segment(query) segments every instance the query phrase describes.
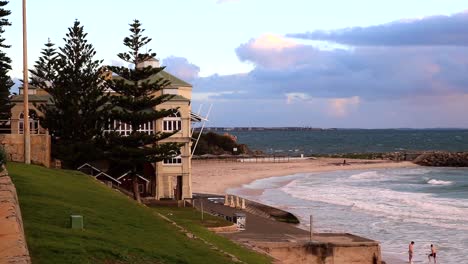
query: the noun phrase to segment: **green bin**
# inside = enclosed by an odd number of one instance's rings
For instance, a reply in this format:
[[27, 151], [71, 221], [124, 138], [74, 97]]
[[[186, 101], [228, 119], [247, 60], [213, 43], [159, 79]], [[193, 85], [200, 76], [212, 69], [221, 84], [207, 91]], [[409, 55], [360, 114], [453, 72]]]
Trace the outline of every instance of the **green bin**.
[[74, 229], [83, 229], [83, 216], [79, 215], [72, 215], [70, 216], [71, 224], [71, 228]]

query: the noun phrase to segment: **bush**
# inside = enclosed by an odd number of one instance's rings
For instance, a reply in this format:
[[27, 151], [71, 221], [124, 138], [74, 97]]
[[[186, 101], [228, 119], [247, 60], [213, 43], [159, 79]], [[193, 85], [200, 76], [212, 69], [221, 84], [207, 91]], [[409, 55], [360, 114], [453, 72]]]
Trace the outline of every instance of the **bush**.
[[3, 170], [2, 165], [6, 164], [7, 158], [6, 152], [4, 148], [2, 147], [0, 147], [0, 173]]

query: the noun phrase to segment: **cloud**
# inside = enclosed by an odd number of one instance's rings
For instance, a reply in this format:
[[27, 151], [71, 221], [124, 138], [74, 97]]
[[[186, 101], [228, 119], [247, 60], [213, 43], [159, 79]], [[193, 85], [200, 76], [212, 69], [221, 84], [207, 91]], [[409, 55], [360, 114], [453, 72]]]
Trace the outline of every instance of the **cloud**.
[[327, 31], [317, 31], [289, 34], [286, 36], [295, 38], [328, 41], [355, 46], [411, 46], [415, 45], [420, 46], [468, 46], [468, 12], [467, 11], [447, 16], [432, 16], [419, 19], [403, 20], [381, 25], [366, 27], [356, 27]]
[[246, 74], [231, 75], [225, 76], [214, 75], [209, 77], [196, 79], [194, 83], [200, 92], [243, 91], [240, 93], [222, 94], [220, 98], [229, 99], [281, 99], [291, 103], [296, 98], [351, 98], [357, 96], [362, 100], [390, 100], [421, 95], [441, 95], [462, 92], [468, 92], [468, 80], [465, 75], [468, 70], [468, 47], [449, 47], [445, 46], [425, 47], [359, 47], [351, 49], [320, 50], [312, 46], [299, 44], [283, 45], [281, 41], [272, 42], [280, 45], [258, 45], [264, 41], [252, 40], [239, 46], [236, 51], [239, 58], [254, 65], [255, 69]]
[[357, 96], [352, 96], [354, 97], [346, 98], [337, 98], [329, 99], [329, 111], [332, 116], [339, 117], [345, 117], [349, 115], [349, 112], [359, 106], [360, 102], [360, 98]]
[[186, 81], [191, 81], [198, 77], [199, 71], [200, 73], [200, 68], [196, 65], [189, 62], [186, 58], [180, 57], [171, 56], [164, 59], [162, 65], [166, 66], [166, 70], [170, 73]]
[[[294, 51], [303, 46], [292, 41], [280, 36], [271, 34], [265, 34], [256, 39], [252, 39], [246, 43], [239, 46], [236, 50], [238, 57], [242, 61], [252, 62], [259, 66], [271, 68], [284, 68], [296, 63], [301, 60], [301, 56]], [[279, 57], [275, 56], [275, 54], [283, 54]]]

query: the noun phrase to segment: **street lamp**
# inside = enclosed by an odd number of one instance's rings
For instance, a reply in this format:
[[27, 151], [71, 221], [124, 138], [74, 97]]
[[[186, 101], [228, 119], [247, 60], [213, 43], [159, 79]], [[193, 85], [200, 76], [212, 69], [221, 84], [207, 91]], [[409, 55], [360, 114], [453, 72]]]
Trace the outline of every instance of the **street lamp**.
[[27, 53], [27, 37], [26, 14], [26, 0], [23, 0], [22, 3], [23, 27], [23, 100], [24, 108], [23, 112], [24, 116], [24, 132], [23, 130], [24, 136], [24, 160], [25, 164], [31, 164], [30, 153], [30, 130], [29, 115], [28, 80], [28, 76]]

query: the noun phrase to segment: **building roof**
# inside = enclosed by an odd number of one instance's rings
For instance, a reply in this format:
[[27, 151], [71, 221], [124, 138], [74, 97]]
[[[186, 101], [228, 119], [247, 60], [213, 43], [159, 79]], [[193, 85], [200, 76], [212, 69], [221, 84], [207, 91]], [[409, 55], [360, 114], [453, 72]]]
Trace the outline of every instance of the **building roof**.
[[[41, 95], [31, 94], [28, 96], [28, 100], [31, 102], [50, 102], [51, 96], [49, 95]], [[13, 95], [11, 99], [12, 102], [23, 102], [24, 97], [22, 96], [24, 95]]]
[[[161, 77], [170, 81], [171, 82], [171, 86], [179, 86], [188, 87], [192, 87], [192, 85], [173, 75], [165, 71], [161, 71], [160, 73], [155, 75], [151, 77], [152, 79], [161, 78]], [[157, 76], [160, 75], [162, 76]]]
[[[157, 74], [150, 77], [149, 79], [153, 81], [155, 81], [160, 78], [162, 78], [170, 81], [171, 85], [169, 86], [174, 87], [192, 87], [192, 85], [182, 80], [171, 74], [164, 71], [161, 71], [161, 72]], [[29, 101], [32, 102], [46, 102], [51, 103], [51, 96], [49, 95], [44, 95], [30, 94], [29, 97]], [[170, 101], [190, 101], [189, 99], [179, 95], [175, 95]], [[12, 96], [11, 101], [14, 102], [23, 102], [23, 96], [22, 94], [20, 95], [16, 95]], [[120, 78], [122, 77], [117, 76], [113, 76], [113, 78]]]
[[[155, 81], [161, 78], [170, 81], [170, 87], [192, 87], [192, 85], [173, 75], [165, 71], [162, 71], [148, 78], [151, 81]], [[114, 79], [118, 79], [122, 78], [122, 77], [115, 75], [111, 77]]]

